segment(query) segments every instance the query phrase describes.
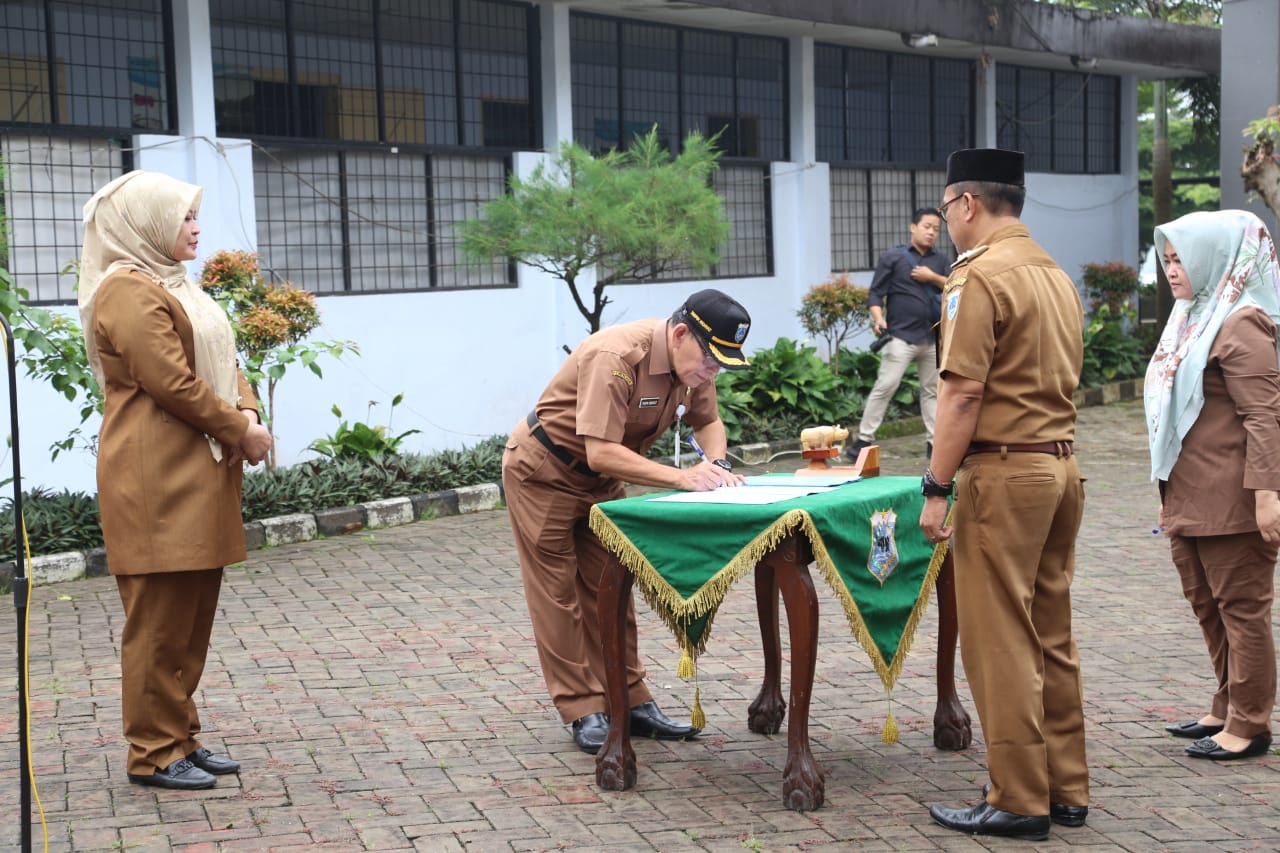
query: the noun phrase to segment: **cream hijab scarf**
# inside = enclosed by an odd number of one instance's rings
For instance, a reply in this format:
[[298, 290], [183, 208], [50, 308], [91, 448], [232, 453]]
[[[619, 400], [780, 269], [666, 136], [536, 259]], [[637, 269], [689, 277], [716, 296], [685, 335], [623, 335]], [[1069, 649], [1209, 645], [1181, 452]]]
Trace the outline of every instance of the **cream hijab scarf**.
[[1191, 213], [1155, 229], [1155, 246], [1161, 265], [1166, 245], [1172, 242], [1194, 294], [1191, 299], [1176, 301], [1146, 373], [1144, 399], [1148, 425], [1153, 480], [1167, 480], [1182, 447], [1182, 441], [1199, 416], [1204, 402], [1203, 375], [1211, 348], [1227, 317], [1246, 306], [1258, 306], [1274, 321], [1280, 322], [1280, 270], [1274, 245], [1263, 222], [1251, 212], [1237, 210]]
[[[84, 206], [85, 238], [81, 261], [78, 299], [89, 364], [101, 388], [106, 388], [94, 330], [95, 297], [102, 282], [119, 271], [137, 271], [170, 292], [182, 305], [193, 328], [196, 375], [210, 386], [218, 397], [234, 407], [238, 401], [238, 378], [234, 334], [224, 310], [188, 277], [184, 264], [171, 256], [187, 212], [199, 211], [202, 189], [158, 173], [132, 171], [101, 188]], [[222, 461], [221, 443], [207, 436], [214, 461]]]

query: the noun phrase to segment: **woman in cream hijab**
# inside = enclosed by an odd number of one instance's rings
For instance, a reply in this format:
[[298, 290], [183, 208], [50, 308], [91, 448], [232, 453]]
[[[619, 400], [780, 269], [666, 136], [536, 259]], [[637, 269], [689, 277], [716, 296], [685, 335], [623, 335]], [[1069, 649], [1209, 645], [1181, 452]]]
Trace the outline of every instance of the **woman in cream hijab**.
[[1172, 735], [1195, 740], [1185, 751], [1191, 757], [1222, 761], [1265, 755], [1272, 742], [1270, 723], [1276, 695], [1276, 660], [1271, 621], [1273, 579], [1280, 538], [1280, 361], [1275, 326], [1280, 317], [1280, 270], [1271, 238], [1262, 222], [1250, 212], [1232, 210], [1191, 214], [1155, 229], [1156, 250], [1177, 300], [1147, 372], [1144, 391], [1152, 464], [1152, 478], [1159, 481], [1162, 500], [1161, 525], [1169, 536], [1172, 558], [1206, 643], [1218, 686], [1206, 715], [1165, 727]]
[[181, 789], [211, 788], [217, 774], [238, 772], [238, 763], [199, 744], [200, 717], [193, 700], [204, 667], [224, 566], [246, 558], [240, 502], [243, 461], [259, 462], [271, 445], [270, 433], [260, 424], [253, 393], [236, 365], [233, 333], [223, 309], [189, 279], [183, 262], [196, 259], [201, 189], [161, 174], [133, 171], [103, 187], [86, 204], [79, 301], [90, 364], [106, 398], [97, 459], [98, 496], [109, 570], [116, 579], [126, 615], [121, 651], [123, 729], [129, 744], [127, 775], [131, 783]]

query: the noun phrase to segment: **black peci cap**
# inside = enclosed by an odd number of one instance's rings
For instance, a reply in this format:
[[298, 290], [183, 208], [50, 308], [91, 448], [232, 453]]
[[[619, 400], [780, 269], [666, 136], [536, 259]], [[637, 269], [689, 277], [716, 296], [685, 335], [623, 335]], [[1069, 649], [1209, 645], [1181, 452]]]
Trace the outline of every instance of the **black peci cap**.
[[1023, 152], [999, 149], [965, 149], [952, 152], [947, 159], [946, 170], [946, 185], [962, 182], [974, 181], [998, 183], [1021, 187], [1025, 187], [1024, 162], [1025, 158]]
[[690, 295], [677, 314], [678, 322], [685, 323], [702, 342], [714, 358], [726, 369], [743, 369], [751, 366], [741, 349], [749, 330], [751, 321], [748, 313], [742, 305], [724, 293], [714, 289], [706, 289]]

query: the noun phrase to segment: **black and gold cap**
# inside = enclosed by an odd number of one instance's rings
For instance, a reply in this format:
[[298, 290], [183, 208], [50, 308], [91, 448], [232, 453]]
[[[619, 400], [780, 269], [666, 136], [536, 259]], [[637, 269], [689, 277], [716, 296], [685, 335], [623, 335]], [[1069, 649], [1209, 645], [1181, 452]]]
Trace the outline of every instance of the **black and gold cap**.
[[751, 324], [750, 315], [741, 304], [724, 293], [714, 289], [704, 289], [689, 296], [677, 314], [678, 321], [686, 324], [723, 368], [731, 370], [748, 368], [751, 364], [741, 350]]

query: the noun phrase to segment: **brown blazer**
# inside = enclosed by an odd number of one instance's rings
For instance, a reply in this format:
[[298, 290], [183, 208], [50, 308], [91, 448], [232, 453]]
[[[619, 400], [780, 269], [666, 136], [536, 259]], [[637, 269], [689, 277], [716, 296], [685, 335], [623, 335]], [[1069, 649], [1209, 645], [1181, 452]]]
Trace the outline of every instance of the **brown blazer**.
[[105, 378], [105, 404], [97, 461], [98, 496], [109, 570], [113, 574], [137, 574], [212, 569], [245, 559], [246, 552], [240, 506], [243, 468], [214, 462], [205, 434], [229, 446], [239, 443], [249, 426], [240, 409], [256, 409], [257, 401], [241, 373], [238, 408], [223, 401], [194, 373], [193, 329], [181, 304], [168, 291], [136, 272], [118, 272], [104, 281], [97, 292], [93, 330]]

